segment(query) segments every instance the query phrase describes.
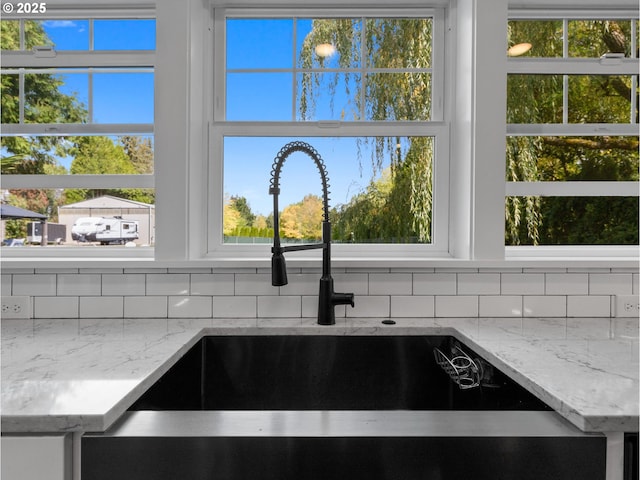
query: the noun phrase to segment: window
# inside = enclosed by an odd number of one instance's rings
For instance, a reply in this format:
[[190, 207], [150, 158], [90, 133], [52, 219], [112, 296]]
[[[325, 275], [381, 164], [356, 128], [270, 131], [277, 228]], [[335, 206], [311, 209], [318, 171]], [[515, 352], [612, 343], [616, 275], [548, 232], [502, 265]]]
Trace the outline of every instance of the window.
[[[268, 194], [272, 164], [282, 147], [292, 141], [305, 141], [319, 153], [327, 168], [330, 186], [330, 208], [336, 252], [363, 250], [391, 244], [403, 244], [402, 249], [446, 253], [447, 245], [448, 196], [447, 191], [448, 131], [444, 106], [444, 22], [441, 10], [359, 12], [358, 16], [319, 11], [311, 15], [295, 16], [281, 10], [264, 17], [242, 11], [216, 10], [216, 59], [224, 58], [224, 69], [214, 70], [215, 79], [211, 186], [209, 191], [221, 193], [211, 199], [209, 252], [239, 252], [249, 244], [272, 243], [272, 197]], [[321, 182], [313, 162], [302, 153], [295, 153], [282, 170], [280, 199], [281, 235], [286, 242], [308, 242], [320, 238]]]
[[[0, 21], [2, 29], [2, 134], [1, 138], [2, 172], [2, 201], [47, 215], [49, 223], [66, 225], [66, 239], [48, 249], [25, 249], [7, 254], [65, 256], [85, 245], [72, 237], [74, 216], [70, 212], [87, 211], [85, 217], [96, 216], [113, 218], [125, 211], [136, 220], [133, 210], [139, 207], [150, 215], [154, 210], [154, 93], [155, 21], [152, 11], [114, 7], [112, 13], [101, 10], [99, 18], [92, 12], [68, 12], [64, 18], [53, 7], [46, 12], [52, 17], [16, 18], [7, 16]], [[134, 241], [140, 249], [126, 249], [126, 255], [147, 256], [154, 252], [148, 247], [153, 245], [154, 234], [151, 230], [145, 238]], [[5, 234], [14, 237], [26, 236], [26, 221], [16, 220], [5, 230]], [[80, 254], [107, 256], [115, 253], [114, 249], [85, 249]]]
[[508, 26], [508, 69], [506, 174], [507, 186], [506, 209], [506, 245], [623, 246], [638, 245], [638, 168], [638, 14], [606, 16], [584, 12], [574, 17], [542, 18], [531, 13], [522, 12], [512, 16]]

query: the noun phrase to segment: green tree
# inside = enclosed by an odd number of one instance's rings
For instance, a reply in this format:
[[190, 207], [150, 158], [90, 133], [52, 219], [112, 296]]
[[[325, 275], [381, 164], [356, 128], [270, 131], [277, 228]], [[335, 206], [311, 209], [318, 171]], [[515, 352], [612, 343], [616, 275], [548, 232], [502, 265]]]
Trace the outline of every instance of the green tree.
[[323, 215], [323, 206], [322, 199], [318, 196], [309, 194], [304, 197], [302, 201], [288, 206], [283, 210], [280, 216], [280, 225], [283, 238], [315, 240], [322, 237], [321, 227]]
[[254, 226], [254, 222], [256, 218], [256, 215], [252, 213], [251, 208], [246, 198], [241, 196], [231, 196], [230, 201], [231, 205], [239, 212], [242, 220], [243, 226]]
[[[62, 93], [60, 89], [64, 82], [59, 75], [43, 73], [39, 74], [23, 74], [24, 84], [23, 122], [28, 123], [85, 123], [89, 117], [86, 106], [79, 102], [76, 96]], [[3, 136], [0, 140], [2, 148], [13, 154], [23, 156], [23, 161], [13, 173], [26, 173], [43, 174], [45, 164], [55, 164], [55, 156], [66, 156], [68, 144], [63, 137], [51, 136]], [[1, 74], [0, 79], [1, 101], [1, 120], [3, 124], [15, 124], [20, 122], [20, 74]], [[0, 24], [0, 41], [4, 50], [19, 50], [19, 22], [2, 20]], [[51, 45], [51, 41], [47, 36], [40, 21], [24, 21], [27, 43], [24, 47], [28, 50], [37, 45]], [[11, 173], [4, 170], [4, 163], [2, 173]]]
[[[115, 142], [110, 137], [100, 136], [73, 137], [73, 147], [69, 152], [74, 157], [70, 169], [71, 174], [136, 174], [136, 168], [122, 145]], [[105, 195], [109, 195], [147, 203], [153, 203], [153, 195], [143, 189], [71, 189], [66, 192], [67, 201], [76, 202], [89, 198], [93, 198]]]
[[403, 156], [403, 161], [384, 170], [380, 178], [372, 180], [364, 192], [353, 197], [349, 203], [333, 210], [334, 232], [334, 239], [346, 242], [364, 242], [375, 241], [380, 243], [397, 242], [427, 242], [431, 241], [432, 177], [431, 165], [432, 138], [416, 138], [411, 144], [410, 150]]
[[[301, 117], [305, 119], [313, 118], [317, 102], [328, 90], [332, 100], [338, 88], [343, 88], [352, 110], [342, 112], [340, 117], [352, 120], [387, 121], [431, 120], [431, 74], [419, 70], [432, 67], [432, 19], [371, 18], [367, 19], [313, 19], [311, 30], [303, 41], [298, 67], [303, 68], [299, 107]], [[364, 193], [339, 210], [339, 215], [346, 215], [341, 236], [346, 240], [354, 236], [360, 241], [402, 236], [423, 242], [430, 242], [432, 194], [431, 182], [432, 150], [423, 148], [432, 139], [416, 137], [410, 138], [404, 156], [398, 147], [399, 139], [392, 137], [376, 137], [372, 142], [374, 171], [380, 171], [387, 162], [393, 165], [382, 183], [372, 182]], [[315, 45], [328, 42], [335, 47], [335, 53], [330, 60], [315, 53]], [[384, 73], [367, 74], [364, 85], [359, 73], [349, 73], [361, 64]], [[331, 75], [328, 87], [322, 81], [328, 75], [321, 69], [326, 66], [347, 69], [340, 75]], [[383, 201], [391, 217], [365, 210], [380, 208]], [[395, 186], [382, 188], [385, 181], [395, 182]], [[382, 227], [391, 223], [396, 229]]]
[[[638, 198], [577, 197], [510, 197], [506, 203], [506, 241], [508, 245], [533, 244], [638, 244]], [[638, 137], [523, 137], [508, 138], [506, 154], [506, 179], [512, 181], [609, 181], [638, 179]], [[630, 77], [578, 75], [568, 77], [568, 122], [573, 123], [629, 123], [630, 101], [638, 102], [638, 93], [632, 94]], [[507, 95], [507, 123], [562, 123], [563, 117], [564, 79], [562, 75], [509, 75]], [[569, 56], [598, 58], [606, 52], [630, 54], [630, 22], [573, 20], [568, 22]], [[533, 45], [530, 55], [552, 57], [562, 56], [563, 22], [518, 21], [509, 23], [510, 45], [526, 41]]]

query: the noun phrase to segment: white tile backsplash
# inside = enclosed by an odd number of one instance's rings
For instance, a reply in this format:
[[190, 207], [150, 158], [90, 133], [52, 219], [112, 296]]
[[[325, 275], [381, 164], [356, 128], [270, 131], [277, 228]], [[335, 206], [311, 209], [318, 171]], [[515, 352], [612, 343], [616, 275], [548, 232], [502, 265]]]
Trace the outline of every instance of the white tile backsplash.
[[412, 274], [408, 273], [373, 273], [369, 275], [369, 295], [410, 295], [412, 292]]
[[[61, 269], [2, 269], [2, 294], [31, 296], [34, 318], [91, 318], [95, 317], [134, 318], [271, 318], [313, 318], [317, 316], [318, 288], [321, 271], [317, 268], [290, 268], [289, 285], [273, 288], [269, 269], [234, 268], [214, 269], [205, 267], [190, 269], [143, 268]], [[336, 292], [354, 292], [356, 306], [335, 306], [336, 318], [373, 317], [422, 318], [445, 317], [574, 317], [578, 316], [607, 317], [614, 315], [615, 295], [639, 294], [639, 275], [637, 269], [610, 269], [512, 268], [471, 268], [390, 269], [378, 268], [336, 269], [333, 275]]]
[[151, 273], [146, 275], [146, 295], [189, 295], [190, 279], [189, 274], [167, 274]]
[[347, 317], [374, 317], [372, 318], [386, 317], [390, 317], [390, 296], [359, 296], [354, 299], [355, 308], [347, 307], [346, 312]]
[[190, 291], [191, 295], [234, 295], [234, 275], [229, 273], [197, 273], [195, 274], [191, 274]]
[[235, 295], [249, 295], [253, 296], [262, 295], [278, 295], [279, 291], [279, 287], [271, 286], [271, 273], [247, 274], [235, 274]]
[[523, 315], [522, 310], [522, 296], [479, 296], [479, 316], [484, 317], [520, 317]]
[[22, 295], [39, 296], [55, 296], [57, 292], [57, 276], [54, 274], [36, 274], [34, 275], [14, 275], [13, 280], [12, 295], [18, 296]]
[[74, 297], [69, 296], [65, 297], [34, 297], [34, 312], [33, 314], [34, 318], [79, 318], [79, 297]]
[[591, 273], [589, 276], [589, 295], [600, 295], [604, 294], [609, 295], [613, 294], [624, 295], [632, 295], [633, 285], [632, 273]]
[[8, 274], [3, 274], [0, 276], [1, 278], [1, 289], [0, 291], [2, 296], [11, 296], [12, 294], [12, 276]]
[[57, 276], [57, 296], [97, 296], [101, 295], [101, 275], [97, 274], [62, 274]]
[[255, 296], [215, 296], [213, 299], [213, 318], [257, 318], [257, 300]]
[[107, 274], [102, 276], [102, 295], [107, 296], [117, 295], [124, 296], [138, 296], [145, 295], [146, 289], [146, 279], [144, 274]]
[[302, 301], [300, 296], [257, 296], [257, 317], [273, 318], [277, 318], [281, 317], [286, 318], [298, 318], [302, 316], [301, 305]]
[[457, 295], [500, 295], [500, 274], [496, 273], [480, 273], [476, 274], [460, 273], [457, 277], [458, 286], [457, 291]]
[[538, 273], [501, 273], [501, 295], [540, 295], [544, 294], [544, 274]]
[[161, 296], [130, 296], [124, 297], [124, 314], [125, 318], [166, 318], [168, 315], [168, 298]]
[[523, 296], [523, 315], [526, 317], [565, 317], [567, 314], [567, 296], [558, 296], [549, 295], [545, 296]]
[[456, 296], [435, 296], [435, 317], [477, 317], [479, 312], [478, 307], [478, 296], [467, 296], [460, 295]]
[[391, 317], [433, 317], [435, 312], [435, 296], [391, 296]]
[[413, 276], [413, 295], [455, 295], [457, 292], [456, 273], [432, 273], [424, 274], [420, 273]]
[[550, 295], [587, 295], [589, 286], [589, 275], [585, 273], [582, 274], [574, 273], [561, 274], [557, 273], [547, 273], [545, 277], [545, 294]]
[[611, 296], [567, 296], [567, 317], [609, 317], [611, 314]]
[[169, 317], [175, 317], [188, 318], [186, 317], [208, 318], [212, 318], [212, 297], [206, 296], [168, 296], [168, 313]]
[[101, 296], [97, 297], [79, 297], [79, 310], [80, 318], [123, 318], [124, 314], [124, 301], [123, 297], [113, 296]]

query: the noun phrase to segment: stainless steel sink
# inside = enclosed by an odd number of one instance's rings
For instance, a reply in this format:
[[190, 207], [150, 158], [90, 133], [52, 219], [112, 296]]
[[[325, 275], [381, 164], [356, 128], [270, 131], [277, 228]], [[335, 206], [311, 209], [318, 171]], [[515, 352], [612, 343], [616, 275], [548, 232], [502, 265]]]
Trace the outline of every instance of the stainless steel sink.
[[[605, 479], [605, 436], [583, 433], [556, 414], [551, 409], [452, 337], [438, 336], [206, 336], [132, 406], [128, 413], [107, 432], [84, 435], [82, 445], [82, 479], [334, 479], [499, 479]], [[461, 374], [473, 376], [470, 382], [456, 382], [457, 368], [444, 369], [440, 354], [448, 355], [452, 366], [475, 365]]]

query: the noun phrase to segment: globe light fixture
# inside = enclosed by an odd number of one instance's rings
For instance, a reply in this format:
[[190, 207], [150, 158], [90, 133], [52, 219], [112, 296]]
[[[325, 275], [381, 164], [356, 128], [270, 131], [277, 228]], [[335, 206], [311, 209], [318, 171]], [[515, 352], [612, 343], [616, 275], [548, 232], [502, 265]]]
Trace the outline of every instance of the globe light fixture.
[[336, 50], [335, 46], [329, 43], [320, 43], [322, 44], [318, 44], [315, 48], [315, 52], [318, 56], [322, 58], [326, 58], [334, 54]]
[[526, 53], [532, 48], [532, 44], [530, 43], [520, 43], [515, 45], [514, 45], [508, 49], [507, 53], [509, 57], [514, 57], [522, 55]]

